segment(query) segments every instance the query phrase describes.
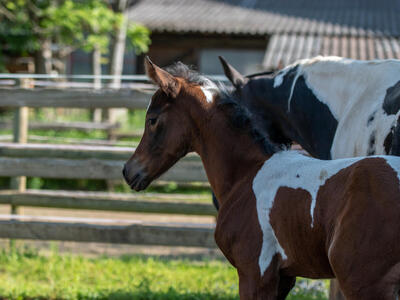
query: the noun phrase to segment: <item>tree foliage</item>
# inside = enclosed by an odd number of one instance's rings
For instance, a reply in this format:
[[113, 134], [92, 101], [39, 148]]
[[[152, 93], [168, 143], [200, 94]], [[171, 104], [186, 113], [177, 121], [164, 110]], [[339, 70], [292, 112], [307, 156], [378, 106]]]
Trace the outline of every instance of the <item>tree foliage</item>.
[[[108, 50], [112, 34], [116, 32], [125, 17], [123, 14], [114, 12], [111, 7], [110, 1], [100, 0], [0, 0], [0, 39], [1, 51], [16, 56], [27, 55], [40, 50], [44, 40], [50, 40], [52, 44], [52, 50], [58, 57], [67, 55], [76, 48], [81, 48], [87, 51], [92, 51], [96, 45], [105, 54]], [[128, 25], [127, 39], [138, 54], [147, 51], [150, 42], [148, 29], [140, 25], [132, 23]]]
[[132, 46], [137, 54], [144, 53], [148, 52], [148, 48], [150, 44], [150, 33], [149, 29], [142, 25], [133, 23], [128, 28], [127, 33], [127, 37], [130, 43], [128, 45]]

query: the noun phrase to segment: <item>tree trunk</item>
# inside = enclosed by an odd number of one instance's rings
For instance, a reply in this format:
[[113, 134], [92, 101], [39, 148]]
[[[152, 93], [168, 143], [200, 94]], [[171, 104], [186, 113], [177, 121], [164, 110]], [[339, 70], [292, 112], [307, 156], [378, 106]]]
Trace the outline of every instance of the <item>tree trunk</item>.
[[101, 66], [101, 52], [98, 46], [96, 44], [95, 46], [92, 55], [92, 72], [95, 77], [93, 81], [95, 90], [96, 89], [100, 89], [101, 87], [101, 80], [100, 76], [102, 75]]
[[35, 73], [38, 74], [50, 74], [52, 70], [52, 55], [51, 44], [51, 40], [47, 38], [45, 38], [40, 41], [41, 45], [40, 49], [35, 52], [34, 60], [35, 58]]
[[[101, 80], [100, 76], [102, 75], [101, 66], [101, 53], [100, 49], [96, 44], [95, 46], [92, 55], [92, 72], [94, 76], [95, 76], [93, 81], [94, 85], [94, 89], [100, 89], [101, 87]], [[91, 112], [92, 114], [92, 120], [95, 122], [101, 122], [102, 115], [102, 111], [100, 108], [96, 108]]]
[[[110, 75], [114, 75], [114, 78], [112, 79], [110, 84], [112, 88], [118, 89], [121, 85], [121, 81], [120, 76], [122, 75], [124, 60], [124, 56], [126, 41], [127, 21], [127, 17], [124, 15], [123, 21], [116, 34], [113, 41], [110, 64]], [[113, 123], [117, 122], [117, 118], [120, 114], [121, 118], [125, 114], [126, 116], [127, 110], [125, 109], [109, 109], [107, 113], [107, 118], [108, 122]], [[116, 7], [115, 6], [115, 11], [123, 14], [127, 6], [127, 0], [119, 0]], [[112, 137], [112, 133], [110, 131], [109, 135]]]
[[[123, 66], [124, 54], [126, 41], [127, 21], [127, 16], [124, 15], [123, 20], [121, 25], [118, 29], [116, 36], [113, 38], [113, 42], [111, 55], [110, 66], [110, 75], [116, 75], [116, 77], [112, 80], [111, 85], [116, 87], [114, 88], [119, 88], [120, 82], [120, 78], [117, 77], [122, 74]], [[115, 8], [115, 12], [124, 14], [124, 12], [127, 6], [127, 0], [119, 0]]]
[[[125, 48], [126, 40], [127, 22], [127, 18], [128, 17], [124, 16], [123, 21], [118, 31], [116, 36], [113, 41], [114, 41], [112, 51], [112, 55], [110, 63], [110, 75], [114, 75], [116, 76], [112, 79], [111, 86], [115, 88], [119, 88], [121, 80], [119, 78], [122, 74], [123, 68], [123, 64]], [[123, 1], [126, 7], [126, 0], [120, 0], [120, 5]]]

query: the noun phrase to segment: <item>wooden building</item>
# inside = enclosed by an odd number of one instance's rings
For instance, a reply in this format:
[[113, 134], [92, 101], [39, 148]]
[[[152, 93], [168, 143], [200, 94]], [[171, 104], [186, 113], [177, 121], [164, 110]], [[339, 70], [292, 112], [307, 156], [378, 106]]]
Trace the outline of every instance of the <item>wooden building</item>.
[[[400, 2], [388, 0], [218, 0], [141, 0], [131, 6], [128, 16], [131, 21], [142, 23], [152, 30], [152, 43], [149, 54], [155, 62], [163, 66], [178, 60], [197, 66], [201, 72], [209, 74], [220, 74], [222, 71], [217, 59], [217, 55], [222, 55], [235, 65], [241, 72], [248, 73], [264, 70], [273, 70], [289, 64], [298, 59], [321, 55], [334, 55], [358, 59], [373, 59], [400, 58]], [[136, 62], [137, 72], [144, 72], [140, 57]]]

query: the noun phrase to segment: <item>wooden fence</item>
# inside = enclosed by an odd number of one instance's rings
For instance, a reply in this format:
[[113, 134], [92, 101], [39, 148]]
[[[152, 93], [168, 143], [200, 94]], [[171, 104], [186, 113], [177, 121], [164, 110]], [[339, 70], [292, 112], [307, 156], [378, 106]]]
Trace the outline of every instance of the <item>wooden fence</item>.
[[[37, 88], [33, 89], [8, 88], [0, 90], [0, 107], [15, 108], [14, 143], [0, 143], [0, 176], [16, 177], [13, 189], [0, 192], [0, 204], [11, 205], [13, 215], [0, 216], [0, 238], [7, 238], [78, 241], [180, 246], [214, 247], [213, 231], [215, 227], [211, 224], [170, 224], [135, 222], [131, 220], [115, 224], [109, 220], [58, 218], [42, 218], [16, 215], [19, 206], [62, 208], [133, 212], [214, 216], [216, 212], [211, 203], [200, 202], [187, 195], [148, 194], [144, 193], [120, 194], [116, 193], [96, 192], [26, 190], [20, 180], [25, 177], [105, 179], [122, 179], [122, 166], [133, 152], [133, 148], [101, 146], [26, 144], [29, 123], [27, 119], [27, 107], [123, 108], [142, 109], [147, 107], [150, 97], [150, 92], [141, 90], [95, 90], [89, 89], [65, 90]], [[208, 182], [199, 157], [190, 154], [159, 179], [164, 181], [187, 182]]]
[[88, 89], [81, 89], [73, 90], [40, 88], [30, 89], [12, 88], [6, 89], [0, 89], [0, 106], [12, 108], [25, 107], [31, 107], [35, 108], [46, 107], [86, 108], [119, 108], [142, 109], [146, 109], [153, 91], [149, 91], [105, 89], [98, 90]]

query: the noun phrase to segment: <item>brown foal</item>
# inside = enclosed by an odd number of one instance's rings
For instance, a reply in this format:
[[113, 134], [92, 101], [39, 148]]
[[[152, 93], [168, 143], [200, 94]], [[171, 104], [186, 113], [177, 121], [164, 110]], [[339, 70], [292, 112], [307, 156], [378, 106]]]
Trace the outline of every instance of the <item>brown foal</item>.
[[312, 278], [337, 278], [347, 299], [397, 299], [400, 280], [400, 200], [399, 180], [400, 158], [385, 156], [324, 161], [311, 158], [294, 151], [283, 151], [271, 143], [232, 95], [222, 91], [208, 79], [190, 70], [182, 64], [178, 64], [168, 72], [158, 67], [146, 59], [147, 76], [160, 87], [153, 96], [147, 112], [144, 134], [135, 152], [125, 165], [123, 173], [128, 184], [137, 191], [142, 190], [189, 152], [195, 151], [200, 155], [210, 183], [220, 205], [215, 234], [216, 242], [226, 257], [237, 270], [239, 277], [239, 291], [241, 299], [284, 299], [294, 285], [296, 276]]

